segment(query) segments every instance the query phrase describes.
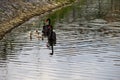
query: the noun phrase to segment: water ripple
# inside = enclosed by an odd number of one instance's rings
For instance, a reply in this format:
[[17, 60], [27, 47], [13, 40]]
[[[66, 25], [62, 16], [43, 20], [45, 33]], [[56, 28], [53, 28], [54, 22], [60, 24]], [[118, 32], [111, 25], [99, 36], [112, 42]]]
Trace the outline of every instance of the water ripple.
[[99, 34], [95, 35], [92, 34], [95, 32], [91, 33], [91, 32], [87, 34], [85, 33], [80, 34], [78, 30], [79, 30], [79, 27], [75, 27], [75, 31], [74, 32], [72, 27], [68, 28], [64, 27], [64, 29], [56, 29], [57, 33], [57, 43], [55, 47], [54, 45], [54, 52], [55, 52], [53, 56], [52, 56], [48, 54], [52, 51], [50, 49], [46, 47], [47, 38], [44, 41], [36, 39], [30, 40], [27, 35], [28, 31], [21, 34], [17, 33], [14, 35], [15, 32], [9, 34], [8, 37], [6, 35], [6, 39], [2, 41], [0, 41], [0, 80], [119, 80], [120, 76], [120, 49], [119, 50], [120, 44], [120, 37], [100, 36]]

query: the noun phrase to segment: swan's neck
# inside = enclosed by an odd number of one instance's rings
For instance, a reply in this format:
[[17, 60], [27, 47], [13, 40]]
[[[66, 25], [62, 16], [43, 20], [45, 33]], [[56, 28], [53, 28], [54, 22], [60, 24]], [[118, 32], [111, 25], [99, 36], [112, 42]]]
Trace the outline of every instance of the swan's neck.
[[49, 19], [48, 21], [48, 25], [51, 25], [51, 21]]

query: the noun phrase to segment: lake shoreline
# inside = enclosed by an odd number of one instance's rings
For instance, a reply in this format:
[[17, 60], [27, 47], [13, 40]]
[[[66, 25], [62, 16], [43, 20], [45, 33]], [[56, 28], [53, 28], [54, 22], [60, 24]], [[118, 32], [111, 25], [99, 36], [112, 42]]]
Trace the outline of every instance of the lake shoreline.
[[67, 6], [73, 3], [65, 2], [67, 3], [51, 3], [47, 5], [44, 5], [44, 6], [40, 8], [40, 7], [35, 8], [32, 12], [32, 10], [25, 13], [23, 13], [19, 16], [18, 16], [7, 22], [5, 22], [1, 24], [0, 25], [0, 40], [4, 38], [2, 37], [4, 37], [6, 33], [8, 33], [13, 29], [17, 27], [30, 19], [35, 16], [39, 16], [48, 12], [52, 12], [54, 10], [61, 8], [65, 6]]

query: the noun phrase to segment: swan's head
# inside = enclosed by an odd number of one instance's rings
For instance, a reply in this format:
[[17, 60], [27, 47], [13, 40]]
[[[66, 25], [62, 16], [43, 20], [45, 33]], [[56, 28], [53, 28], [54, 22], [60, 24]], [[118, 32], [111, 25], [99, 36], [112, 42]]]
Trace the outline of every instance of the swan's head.
[[47, 21], [45, 22], [50, 22], [50, 18], [49, 18], [45, 20]]
[[46, 23], [47, 21], [49, 26], [51, 23], [51, 21], [49, 17], [47, 20], [46, 18]]

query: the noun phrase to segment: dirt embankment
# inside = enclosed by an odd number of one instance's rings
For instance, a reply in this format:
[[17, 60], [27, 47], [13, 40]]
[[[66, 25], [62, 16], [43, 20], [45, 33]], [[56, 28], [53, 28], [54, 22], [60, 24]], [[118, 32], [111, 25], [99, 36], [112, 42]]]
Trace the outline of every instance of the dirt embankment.
[[2, 39], [5, 34], [14, 28], [20, 25], [34, 16], [41, 15], [39, 14], [44, 14], [46, 12], [50, 11], [59, 7], [62, 7], [64, 5], [70, 4], [70, 2], [66, 0], [63, 1], [65, 2], [53, 2], [52, 0], [52, 2], [48, 0], [39, 0], [41, 1], [37, 0], [1, 0], [0, 3], [0, 18], [1, 16], [0, 21], [0, 39]]

